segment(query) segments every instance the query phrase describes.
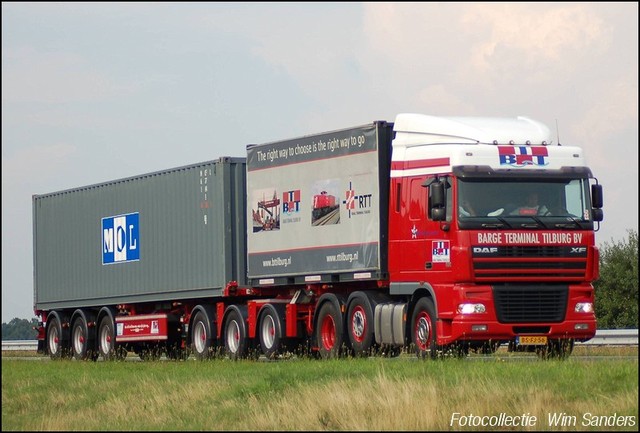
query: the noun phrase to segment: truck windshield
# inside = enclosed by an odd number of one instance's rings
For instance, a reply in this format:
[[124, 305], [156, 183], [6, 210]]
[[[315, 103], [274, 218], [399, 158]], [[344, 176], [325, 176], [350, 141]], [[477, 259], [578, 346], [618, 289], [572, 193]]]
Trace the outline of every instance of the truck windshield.
[[463, 224], [466, 222], [492, 219], [500, 221], [504, 224], [520, 226], [528, 221], [542, 227], [556, 226], [560, 225], [564, 228], [586, 228], [585, 223], [591, 223], [590, 203], [588, 193], [588, 179], [518, 180], [502, 179], [496, 180], [459, 178], [457, 182], [457, 202], [458, 218], [462, 228], [473, 228], [474, 224]]

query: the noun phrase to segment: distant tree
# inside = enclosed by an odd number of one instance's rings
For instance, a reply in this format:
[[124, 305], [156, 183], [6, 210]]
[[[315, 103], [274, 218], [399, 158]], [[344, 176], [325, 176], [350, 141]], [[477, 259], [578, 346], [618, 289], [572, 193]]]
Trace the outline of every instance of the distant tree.
[[35, 317], [30, 321], [26, 319], [13, 318], [8, 324], [3, 322], [2, 325], [2, 340], [35, 340], [37, 337], [37, 332], [32, 328], [38, 325], [38, 321]]
[[633, 230], [628, 230], [628, 239], [614, 243], [605, 243], [600, 249], [600, 278], [594, 283], [596, 298], [595, 306], [599, 329], [638, 328], [638, 233]]

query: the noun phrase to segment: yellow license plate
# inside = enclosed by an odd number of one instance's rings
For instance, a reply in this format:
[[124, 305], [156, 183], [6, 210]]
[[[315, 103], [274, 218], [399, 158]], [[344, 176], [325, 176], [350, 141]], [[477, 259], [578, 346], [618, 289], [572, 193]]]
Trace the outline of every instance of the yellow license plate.
[[516, 337], [516, 343], [519, 345], [546, 345], [547, 343], [547, 337], [545, 336], [518, 336], [520, 337]]

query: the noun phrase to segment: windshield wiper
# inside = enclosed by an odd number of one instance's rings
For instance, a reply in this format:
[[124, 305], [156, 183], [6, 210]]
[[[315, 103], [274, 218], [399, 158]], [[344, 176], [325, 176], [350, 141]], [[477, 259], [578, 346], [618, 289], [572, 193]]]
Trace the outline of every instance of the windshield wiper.
[[536, 228], [541, 227], [548, 228], [548, 227], [541, 219], [536, 216], [531, 215], [530, 218], [534, 220], [536, 223], [535, 225], [523, 223], [521, 226], [523, 228]]
[[561, 223], [555, 224], [556, 229], [557, 228], [573, 228], [577, 226], [578, 227], [582, 229], [584, 229], [584, 227], [581, 222], [577, 219], [571, 216], [567, 216], [566, 219], [572, 222], [572, 224], [565, 223]]
[[482, 226], [484, 228], [502, 228], [506, 226], [509, 228], [512, 228], [512, 225], [503, 218], [496, 216], [492, 217], [500, 221], [500, 223], [483, 223]]

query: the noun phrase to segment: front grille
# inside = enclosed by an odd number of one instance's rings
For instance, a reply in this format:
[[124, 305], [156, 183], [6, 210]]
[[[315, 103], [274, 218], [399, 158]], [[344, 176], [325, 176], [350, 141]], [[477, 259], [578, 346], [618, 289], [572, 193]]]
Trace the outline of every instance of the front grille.
[[472, 246], [473, 256], [474, 277], [479, 281], [530, 281], [534, 279], [538, 281], [580, 281], [585, 278], [587, 267], [587, 249], [583, 247], [567, 246], [504, 246], [488, 247]]
[[505, 257], [581, 257], [586, 258], [586, 249], [572, 252], [574, 247], [560, 246], [528, 246], [515, 245], [511, 246], [502, 246], [498, 247], [498, 255]]
[[562, 285], [547, 286], [515, 285], [502, 285], [493, 287], [495, 305], [498, 321], [502, 323], [555, 323], [563, 321], [565, 316], [568, 294], [568, 286]]

